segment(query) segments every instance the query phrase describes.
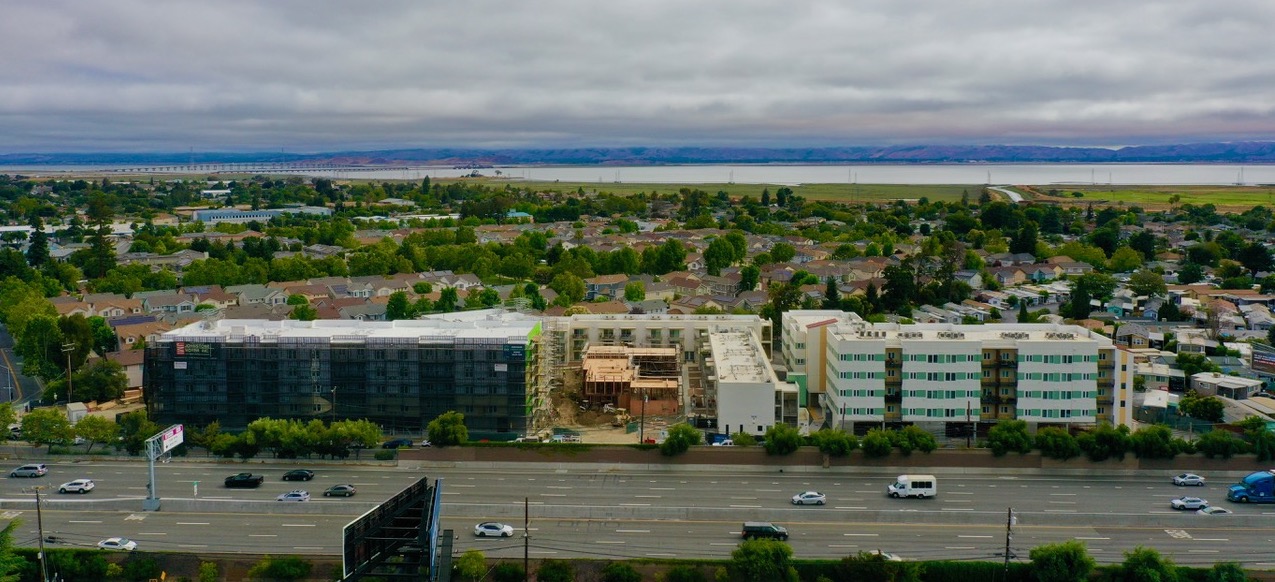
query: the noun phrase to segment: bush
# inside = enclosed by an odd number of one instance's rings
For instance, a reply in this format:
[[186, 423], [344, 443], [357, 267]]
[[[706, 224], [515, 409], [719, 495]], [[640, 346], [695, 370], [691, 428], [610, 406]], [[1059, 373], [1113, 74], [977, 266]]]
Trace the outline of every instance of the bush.
[[201, 562], [198, 573], [198, 578], [199, 582], [217, 582], [220, 576], [219, 568], [216, 562]]
[[1177, 455], [1178, 451], [1175, 446], [1172, 432], [1168, 427], [1161, 425], [1154, 425], [1139, 429], [1132, 434], [1132, 441], [1133, 449], [1137, 457], [1149, 459], [1172, 459]]
[[801, 444], [802, 438], [797, 428], [784, 424], [776, 424], [767, 429], [764, 437], [766, 450], [768, 455], [787, 455], [797, 451]]
[[707, 577], [696, 568], [686, 565], [679, 565], [671, 568], [664, 574], [663, 582], [708, 582]]
[[535, 574], [537, 582], [574, 582], [575, 578], [575, 572], [574, 567], [570, 562], [562, 560], [544, 560]]
[[523, 582], [526, 578], [525, 570], [520, 564], [513, 562], [502, 562], [493, 568], [491, 574], [491, 579], [495, 582]]
[[885, 556], [875, 553], [861, 552], [857, 555], [844, 557], [837, 563], [836, 572], [838, 580], [888, 580], [898, 582], [919, 582], [922, 569], [920, 564], [915, 562], [889, 561]]
[[1066, 430], [1058, 427], [1046, 427], [1038, 430], [1035, 440], [1035, 445], [1045, 457], [1061, 460], [1067, 460], [1078, 456], [1082, 453], [1076, 439]]
[[861, 443], [863, 449], [866, 456], [870, 458], [880, 458], [888, 456], [893, 448], [893, 443], [888, 432], [880, 429], [872, 429], [866, 434]]
[[160, 577], [161, 569], [156, 560], [151, 558], [144, 558], [129, 560], [123, 564], [121, 575], [128, 580], [138, 582], [145, 582], [152, 579], [157, 579]]
[[473, 581], [480, 580], [487, 572], [486, 558], [482, 552], [477, 550], [466, 550], [459, 558], [454, 561], [453, 566], [455, 574], [460, 580], [468, 580]]
[[998, 422], [988, 433], [988, 445], [996, 457], [1003, 456], [1009, 452], [1027, 453], [1032, 450], [1032, 440], [1028, 433], [1026, 421], [1011, 420]]
[[1246, 443], [1229, 431], [1221, 430], [1213, 430], [1202, 435], [1195, 443], [1196, 449], [1208, 458], [1220, 457], [1227, 460], [1234, 455], [1246, 452], [1248, 447]]
[[642, 582], [642, 576], [630, 565], [624, 562], [611, 562], [601, 571], [600, 582]]
[[937, 441], [933, 435], [917, 426], [912, 425], [895, 432], [892, 439], [904, 455], [910, 454], [912, 450], [918, 450], [924, 453], [929, 453], [937, 448]]
[[379, 450], [374, 453], [375, 460], [382, 461], [387, 461], [396, 459], [397, 451], [392, 449], [390, 450]]
[[776, 540], [764, 539], [744, 540], [732, 553], [732, 558], [728, 565], [729, 580], [741, 582], [767, 581], [780, 582], [798, 582], [799, 578], [792, 564], [793, 551], [788, 544]]
[[1039, 582], [1084, 582], [1088, 580], [1095, 566], [1095, 560], [1089, 556], [1083, 543], [1072, 540], [1062, 543], [1038, 546], [1030, 551], [1031, 563]]
[[730, 435], [730, 437], [735, 446], [744, 447], [749, 447], [757, 445], [757, 439], [752, 434], [741, 432]]
[[249, 579], [282, 580], [298, 580], [308, 577], [312, 569], [311, 563], [299, 557], [291, 556], [276, 558], [267, 555], [249, 570], [248, 575]]
[[1102, 425], [1080, 435], [1077, 440], [1080, 447], [1092, 461], [1102, 461], [1110, 458], [1123, 459], [1132, 446], [1132, 440], [1127, 426], [1122, 425], [1117, 428], [1110, 425]]
[[1216, 563], [1209, 572], [1209, 582], [1246, 582], [1248, 578], [1244, 570], [1238, 563]]
[[685, 423], [681, 423], [670, 427], [668, 431], [668, 435], [660, 446], [661, 453], [665, 456], [675, 456], [683, 453], [689, 450], [690, 446], [700, 444], [702, 439], [702, 435], [699, 430]]
[[923, 575], [926, 582], [969, 582], [980, 581], [1035, 582], [1034, 571], [1030, 564], [1020, 563], [1009, 563], [1008, 577], [1006, 577], [1003, 564], [992, 562], [931, 561], [925, 563]]
[[1175, 582], [1179, 579], [1177, 569], [1171, 561], [1163, 557], [1155, 550], [1142, 547], [1138, 547], [1125, 553], [1125, 560], [1120, 567], [1121, 579], [1125, 582]]
[[822, 429], [812, 435], [812, 439], [821, 452], [832, 457], [844, 457], [859, 446], [858, 440], [852, 435], [843, 430], [831, 429]]

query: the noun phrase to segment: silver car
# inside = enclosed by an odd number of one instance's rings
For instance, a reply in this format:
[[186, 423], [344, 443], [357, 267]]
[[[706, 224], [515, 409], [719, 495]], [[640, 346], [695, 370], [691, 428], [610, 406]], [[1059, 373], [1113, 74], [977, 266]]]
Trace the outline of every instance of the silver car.
[[45, 464], [28, 464], [16, 468], [11, 471], [10, 478], [25, 477], [34, 478], [43, 476], [49, 472]]
[[484, 522], [476, 525], [474, 529], [474, 535], [477, 537], [510, 537], [514, 534], [512, 526], [496, 522]]
[[1197, 474], [1183, 473], [1173, 477], [1172, 481], [1175, 486], [1205, 486], [1205, 479]]
[[87, 494], [95, 488], [95, 483], [90, 479], [77, 479], [60, 485], [58, 491], [63, 494], [70, 493], [74, 493]]
[[1209, 501], [1196, 497], [1182, 497], [1171, 500], [1171, 508], [1177, 510], [1197, 510], [1209, 506]]
[[814, 491], [806, 491], [793, 496], [791, 499], [792, 504], [797, 505], [805, 505], [809, 504], [816, 505], [824, 505], [826, 502], [826, 496], [820, 492]]

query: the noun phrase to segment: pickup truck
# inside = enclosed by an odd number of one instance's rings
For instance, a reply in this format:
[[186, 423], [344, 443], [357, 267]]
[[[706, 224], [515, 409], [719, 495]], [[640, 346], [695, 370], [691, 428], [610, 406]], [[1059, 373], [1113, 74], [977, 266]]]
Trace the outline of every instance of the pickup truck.
[[230, 488], [258, 488], [264, 481], [264, 476], [258, 475], [254, 475], [250, 473], [240, 473], [226, 478], [224, 482], [225, 487]]

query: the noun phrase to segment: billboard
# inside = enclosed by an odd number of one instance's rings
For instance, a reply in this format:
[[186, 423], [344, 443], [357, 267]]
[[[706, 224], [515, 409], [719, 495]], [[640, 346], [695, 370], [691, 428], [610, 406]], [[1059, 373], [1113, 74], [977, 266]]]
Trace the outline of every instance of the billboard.
[[184, 442], [184, 429], [182, 424], [177, 424], [169, 427], [159, 434], [160, 440], [160, 454], [166, 453]]
[[209, 358], [213, 356], [213, 343], [177, 341], [175, 344], [175, 355], [178, 357], [190, 357]]
[[[343, 530], [343, 544], [342, 563], [343, 579], [358, 579], [369, 575], [396, 579], [404, 570], [413, 571], [419, 568], [433, 569], [434, 558], [432, 552], [436, 551], [436, 540], [421, 539], [437, 529], [438, 489], [428, 485], [426, 477], [422, 477], [389, 499], [347, 524]], [[415, 580], [420, 578], [413, 572], [409, 572]]]
[[1259, 343], [1251, 343], [1252, 349], [1252, 369], [1256, 372], [1268, 375], [1275, 375], [1275, 348]]

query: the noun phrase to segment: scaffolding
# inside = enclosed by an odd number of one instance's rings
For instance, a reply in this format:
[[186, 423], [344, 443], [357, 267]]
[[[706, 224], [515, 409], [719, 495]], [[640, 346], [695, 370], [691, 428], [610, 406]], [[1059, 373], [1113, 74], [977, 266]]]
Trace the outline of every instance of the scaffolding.
[[582, 396], [592, 406], [610, 405], [633, 410], [636, 403], [643, 401], [656, 401], [654, 407], [660, 410], [669, 409], [674, 412], [680, 408], [681, 378], [679, 351], [675, 348], [638, 348], [622, 346], [592, 346], [587, 349], [582, 365], [584, 376]]

